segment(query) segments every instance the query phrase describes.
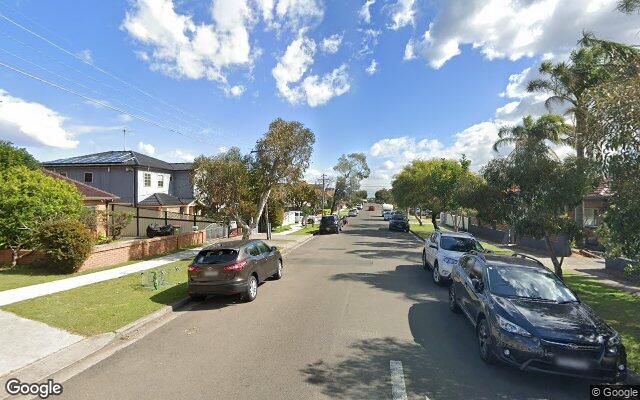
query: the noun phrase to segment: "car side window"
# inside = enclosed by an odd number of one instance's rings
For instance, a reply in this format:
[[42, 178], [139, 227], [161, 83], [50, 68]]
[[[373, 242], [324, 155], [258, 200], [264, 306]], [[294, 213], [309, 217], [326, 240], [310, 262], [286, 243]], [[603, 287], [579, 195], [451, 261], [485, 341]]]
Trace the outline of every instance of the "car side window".
[[260, 252], [258, 248], [255, 244], [252, 244], [248, 246], [249, 254], [252, 256], [256, 256], [260, 255]]
[[258, 242], [257, 246], [259, 250], [262, 254], [267, 254], [271, 252], [271, 251], [270, 247], [263, 242]]

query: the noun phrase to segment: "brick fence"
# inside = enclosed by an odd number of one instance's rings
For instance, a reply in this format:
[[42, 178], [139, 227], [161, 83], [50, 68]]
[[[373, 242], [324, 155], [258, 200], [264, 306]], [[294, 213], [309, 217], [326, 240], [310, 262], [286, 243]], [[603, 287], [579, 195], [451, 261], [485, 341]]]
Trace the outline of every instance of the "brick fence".
[[[138, 260], [204, 244], [206, 240], [206, 236], [205, 231], [196, 231], [169, 236], [146, 239], [137, 239], [94, 246], [93, 250], [91, 254], [81, 267], [79, 271], [109, 266], [134, 260]], [[11, 261], [11, 252], [8, 250], [0, 250], [0, 264], [9, 264]], [[18, 260], [20, 264], [29, 264], [38, 259], [38, 252]]]

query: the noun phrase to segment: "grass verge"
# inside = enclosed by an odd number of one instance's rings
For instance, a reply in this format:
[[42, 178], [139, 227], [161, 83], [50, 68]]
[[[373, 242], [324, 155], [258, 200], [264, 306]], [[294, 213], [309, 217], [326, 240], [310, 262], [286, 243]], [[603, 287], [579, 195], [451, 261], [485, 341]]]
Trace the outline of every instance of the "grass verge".
[[[411, 230], [417, 234], [424, 239], [430, 236], [435, 230], [431, 221], [425, 221], [422, 226], [415, 222], [411, 222]], [[490, 250], [497, 254], [512, 254], [513, 252], [507, 249], [504, 249], [484, 241], [479, 241], [485, 249]], [[446, 228], [441, 230], [447, 230]]]
[[185, 297], [187, 293], [187, 267], [192, 260], [188, 259], [167, 264], [154, 271], [165, 271], [167, 284], [159, 290], [153, 290], [142, 286], [141, 273], [135, 273], [123, 277], [33, 299], [5, 306], [2, 309], [26, 318], [36, 320], [84, 336], [91, 336], [102, 333], [114, 331], [138, 319], [156, 311]]
[[596, 278], [575, 274], [565, 273], [564, 279], [566, 284], [575, 291], [579, 298], [594, 309], [600, 317], [607, 321], [610, 326], [619, 332], [627, 351], [628, 363], [629, 368], [640, 373], [640, 297], [624, 292], [600, 282]]
[[311, 235], [315, 234], [319, 232], [319, 224], [313, 225], [309, 225], [308, 223], [305, 227], [290, 234], [291, 235]]
[[291, 225], [283, 225], [285, 226], [280, 226], [273, 229], [272, 232], [275, 233], [279, 233], [284, 232], [290, 230], [291, 230]]

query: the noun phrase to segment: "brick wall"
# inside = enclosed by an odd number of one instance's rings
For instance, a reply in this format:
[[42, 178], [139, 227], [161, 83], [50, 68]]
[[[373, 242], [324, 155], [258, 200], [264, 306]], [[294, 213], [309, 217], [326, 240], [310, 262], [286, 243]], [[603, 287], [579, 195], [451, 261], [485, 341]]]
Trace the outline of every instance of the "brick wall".
[[[192, 247], [203, 244], [206, 239], [205, 231], [196, 231], [170, 236], [147, 239], [139, 239], [94, 246], [92, 253], [84, 263], [80, 269], [80, 271], [96, 268], [105, 267], [129, 261], [152, 257], [185, 248]], [[8, 250], [0, 250], [0, 264], [9, 264], [11, 261], [11, 252]], [[19, 264], [29, 264], [38, 258], [38, 253], [19, 259]]]
[[[22, 258], [18, 259], [18, 265], [24, 265], [29, 264], [35, 261], [41, 257], [41, 253], [35, 252], [28, 255], [23, 256]], [[0, 265], [7, 265], [11, 264], [12, 260], [12, 252], [8, 249], [0, 249]], [[29, 250], [23, 250], [19, 253], [24, 254], [31, 252]]]

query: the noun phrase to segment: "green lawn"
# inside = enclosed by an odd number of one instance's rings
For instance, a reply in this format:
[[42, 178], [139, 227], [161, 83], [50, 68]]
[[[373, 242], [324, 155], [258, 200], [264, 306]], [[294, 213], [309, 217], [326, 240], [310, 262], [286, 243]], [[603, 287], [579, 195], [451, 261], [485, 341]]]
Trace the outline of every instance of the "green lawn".
[[[427, 221], [423, 220], [423, 225], [419, 225], [419, 223], [411, 221], [411, 230], [417, 234], [421, 237], [426, 239], [428, 237], [434, 232], [434, 227], [430, 220]], [[491, 250], [497, 254], [512, 254], [513, 252], [507, 249], [504, 249], [484, 241], [480, 241], [483, 247], [488, 250]], [[441, 228], [443, 230], [449, 230], [447, 229]]]
[[[133, 260], [105, 267], [91, 269], [80, 272], [69, 274], [56, 274], [42, 269], [38, 269], [28, 265], [19, 265], [14, 268], [4, 267], [0, 267], [0, 291], [49, 282], [62, 279], [70, 278], [86, 274], [105, 270], [124, 266], [143, 261], [168, 255], [176, 252], [170, 252], [155, 256], [137, 260]], [[177, 252], [187, 250], [187, 247], [176, 251]]]
[[282, 225], [284, 226], [280, 226], [273, 229], [272, 230], [273, 233], [279, 233], [284, 232], [290, 230], [291, 230], [291, 225]]
[[319, 223], [314, 224], [316, 225], [312, 225], [308, 224], [303, 228], [299, 230], [292, 233], [290, 234], [293, 235], [311, 235], [315, 234], [319, 232]]
[[187, 292], [187, 268], [191, 259], [167, 264], [157, 269], [157, 271], [166, 271], [166, 279], [168, 285], [157, 291], [141, 286], [141, 273], [136, 273], [119, 278], [82, 287], [5, 306], [1, 309], [78, 334], [88, 336], [114, 331], [138, 319], [185, 297]]
[[581, 300], [588, 304], [620, 334], [627, 351], [628, 363], [629, 367], [635, 371], [640, 372], [640, 297], [618, 290], [598, 281], [597, 279], [581, 275], [565, 273], [564, 279], [566, 284], [577, 293]]

